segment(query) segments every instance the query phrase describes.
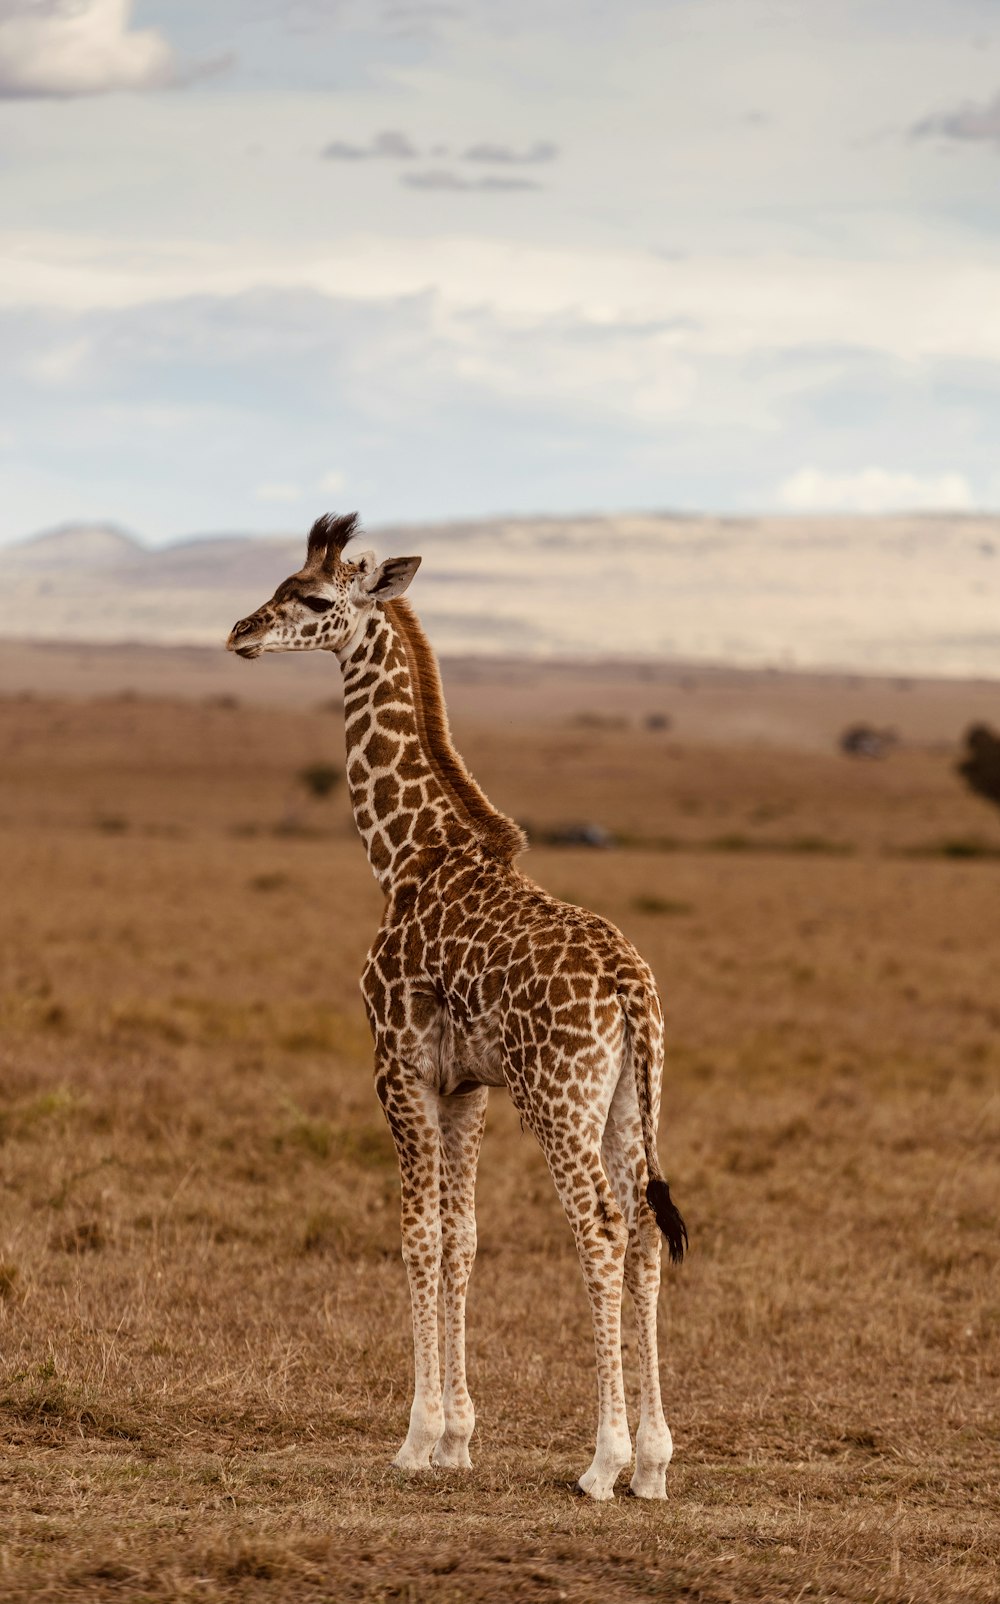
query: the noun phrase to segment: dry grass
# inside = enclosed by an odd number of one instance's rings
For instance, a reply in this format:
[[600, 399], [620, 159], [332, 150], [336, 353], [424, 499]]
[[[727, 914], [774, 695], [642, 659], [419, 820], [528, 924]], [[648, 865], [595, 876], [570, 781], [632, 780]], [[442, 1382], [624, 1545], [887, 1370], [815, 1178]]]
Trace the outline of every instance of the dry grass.
[[[705, 751], [614, 729], [470, 729], [461, 740], [495, 800], [523, 817], [554, 820], [582, 812], [639, 837], [681, 839], [685, 852], [536, 852], [528, 865], [544, 884], [617, 920], [654, 962], [668, 1005], [671, 1050], [661, 1146], [693, 1236], [689, 1263], [668, 1275], [662, 1306], [666, 1395], [677, 1448], [667, 1505], [580, 1503], [566, 1488], [590, 1457], [594, 1388], [587, 1311], [569, 1236], [538, 1153], [495, 1094], [480, 1183], [480, 1259], [470, 1295], [470, 1364], [479, 1417], [475, 1472], [402, 1479], [388, 1464], [405, 1428], [410, 1371], [407, 1299], [398, 1248], [395, 1163], [372, 1093], [356, 980], [379, 901], [338, 795], [321, 802], [295, 792], [304, 765], [340, 756], [333, 716], [141, 701], [0, 703], [0, 846], [5, 897], [0, 950], [0, 1176], [5, 1204], [0, 1244], [1, 1600], [402, 1600], [987, 1600], [997, 1596], [998, 1286], [1000, 1000], [995, 976], [1000, 867], [995, 861], [887, 855], [938, 838], [998, 839], [998, 821], [959, 789], [947, 753], [911, 752], [880, 766], [789, 753]], [[848, 854], [694, 849], [727, 833], [785, 845], [792, 837], [836, 840]]]

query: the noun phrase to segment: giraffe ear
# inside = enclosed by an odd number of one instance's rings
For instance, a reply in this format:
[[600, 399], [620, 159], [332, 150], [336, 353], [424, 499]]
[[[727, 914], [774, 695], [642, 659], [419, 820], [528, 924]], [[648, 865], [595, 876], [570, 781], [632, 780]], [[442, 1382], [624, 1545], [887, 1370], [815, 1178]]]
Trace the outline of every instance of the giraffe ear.
[[402, 594], [408, 587], [421, 562], [421, 557], [388, 558], [369, 574], [355, 580], [356, 588], [369, 600], [384, 602]]

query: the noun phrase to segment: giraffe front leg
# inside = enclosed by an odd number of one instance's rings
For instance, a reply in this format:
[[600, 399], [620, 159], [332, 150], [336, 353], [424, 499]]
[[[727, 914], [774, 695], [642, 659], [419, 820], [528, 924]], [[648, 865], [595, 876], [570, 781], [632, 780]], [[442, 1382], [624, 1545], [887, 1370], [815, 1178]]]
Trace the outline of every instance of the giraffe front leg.
[[445, 1369], [444, 1396], [444, 1431], [433, 1452], [433, 1464], [446, 1468], [471, 1469], [469, 1444], [475, 1425], [475, 1413], [466, 1378], [465, 1351], [465, 1310], [467, 1289], [476, 1254], [477, 1243], [474, 1192], [477, 1166], [485, 1119], [488, 1093], [484, 1086], [469, 1094], [441, 1098], [439, 1114], [442, 1152], [441, 1199]]
[[411, 1471], [429, 1467], [432, 1451], [444, 1431], [438, 1340], [437, 1306], [442, 1244], [440, 1208], [441, 1163], [437, 1095], [409, 1076], [401, 1065], [380, 1064], [376, 1086], [395, 1142], [400, 1169], [402, 1253], [409, 1281], [414, 1346], [414, 1392], [407, 1435], [392, 1463], [399, 1469]]

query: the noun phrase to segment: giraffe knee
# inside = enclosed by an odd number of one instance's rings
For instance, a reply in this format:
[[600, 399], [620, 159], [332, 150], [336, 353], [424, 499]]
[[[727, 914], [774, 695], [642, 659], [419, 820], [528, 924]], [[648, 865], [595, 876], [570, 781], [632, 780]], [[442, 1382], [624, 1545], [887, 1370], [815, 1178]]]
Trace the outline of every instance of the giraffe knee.
[[624, 1263], [627, 1256], [629, 1234], [627, 1224], [623, 1216], [618, 1214], [616, 1218], [607, 1220], [604, 1229], [605, 1238], [616, 1262], [620, 1264]]
[[625, 1260], [625, 1282], [631, 1294], [637, 1294], [649, 1287], [658, 1288], [660, 1279], [660, 1242], [658, 1232], [654, 1240], [647, 1242], [631, 1234]]
[[445, 1263], [466, 1264], [471, 1265], [475, 1258], [477, 1249], [477, 1232], [475, 1218], [463, 1215], [452, 1219], [445, 1219], [442, 1223], [442, 1252]]
[[596, 1249], [619, 1265], [625, 1261], [629, 1239], [629, 1229], [624, 1215], [607, 1188], [597, 1187], [592, 1208], [580, 1223], [579, 1230], [581, 1245], [592, 1251]]
[[402, 1257], [408, 1271], [413, 1276], [419, 1277], [422, 1272], [436, 1271], [440, 1264], [442, 1252], [442, 1234], [440, 1222], [423, 1217], [408, 1218], [404, 1215], [402, 1223]]
[[629, 1232], [626, 1259], [626, 1276], [641, 1276], [658, 1269], [660, 1263], [662, 1238], [652, 1210], [644, 1204], [629, 1223]]

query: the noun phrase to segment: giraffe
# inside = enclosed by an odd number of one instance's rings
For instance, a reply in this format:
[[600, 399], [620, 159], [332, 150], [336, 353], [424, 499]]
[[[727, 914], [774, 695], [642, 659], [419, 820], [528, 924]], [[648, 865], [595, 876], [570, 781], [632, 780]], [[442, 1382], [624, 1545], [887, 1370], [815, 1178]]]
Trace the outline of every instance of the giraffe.
[[[358, 517], [325, 515], [312, 525], [304, 566], [278, 586], [272, 598], [234, 626], [226, 646], [247, 660], [273, 651], [326, 650], [338, 656], [343, 675], [348, 786], [356, 824], [386, 906], [360, 982], [374, 1043], [375, 1088], [394, 1140], [400, 1169], [402, 1250], [411, 1295], [415, 1388], [406, 1436], [393, 1462], [399, 1469], [468, 1468], [475, 1417], [465, 1367], [465, 1303], [476, 1250], [474, 1187], [489, 1087], [506, 1087], [522, 1122], [538, 1140], [575, 1238], [592, 1313], [598, 1386], [598, 1424], [594, 1457], [575, 1489], [597, 1500], [609, 1499], [632, 1454], [620, 1355], [623, 1282], [635, 1305], [641, 1406], [630, 1494], [662, 1499], [673, 1444], [661, 1404], [656, 1322], [662, 1232], [674, 1263], [682, 1258], [688, 1235], [658, 1163], [656, 1144], [663, 1048], [663, 1017], [652, 972], [630, 943], [606, 919], [556, 900], [514, 864], [527, 842], [519, 826], [492, 807], [453, 747], [435, 655], [408, 601], [401, 598], [422, 560], [415, 556], [377, 560], [368, 550], [344, 557]], [[444, 1377], [440, 1375], [438, 1297], [443, 1305]]]

